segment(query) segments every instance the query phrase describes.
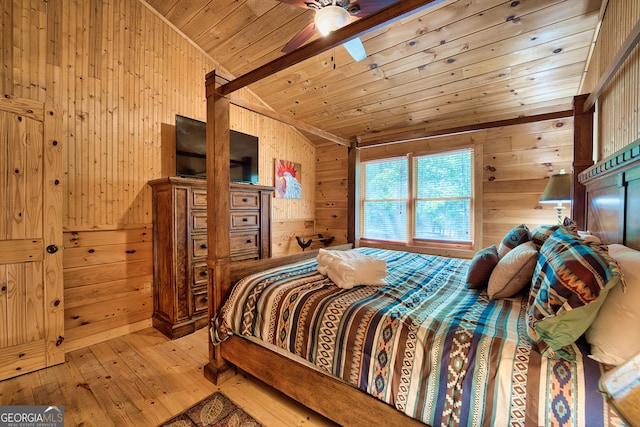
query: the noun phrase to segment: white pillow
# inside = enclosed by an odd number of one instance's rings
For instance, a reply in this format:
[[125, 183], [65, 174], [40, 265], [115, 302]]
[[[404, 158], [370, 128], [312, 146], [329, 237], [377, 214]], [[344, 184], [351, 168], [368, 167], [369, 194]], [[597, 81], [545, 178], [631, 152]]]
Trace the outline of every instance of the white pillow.
[[488, 295], [490, 299], [507, 298], [514, 296], [528, 285], [530, 285], [539, 254], [533, 242], [530, 241], [525, 243], [520, 244], [506, 253], [499, 261], [493, 270], [489, 279], [487, 290]]
[[617, 261], [625, 279], [627, 288], [625, 292], [622, 286], [615, 286], [609, 293], [594, 321], [586, 332], [586, 339], [591, 345], [591, 358], [605, 364], [619, 365], [627, 361], [636, 354], [640, 352], [640, 293], [640, 252], [619, 244], [610, 244], [609, 249], [609, 255]]

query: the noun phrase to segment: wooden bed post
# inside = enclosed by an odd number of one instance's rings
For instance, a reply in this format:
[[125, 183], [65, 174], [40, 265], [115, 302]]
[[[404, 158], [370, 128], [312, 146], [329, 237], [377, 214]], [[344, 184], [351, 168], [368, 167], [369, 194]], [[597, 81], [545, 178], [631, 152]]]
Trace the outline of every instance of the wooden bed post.
[[589, 94], [575, 96], [573, 101], [574, 111], [574, 140], [573, 161], [572, 208], [571, 217], [577, 224], [578, 228], [582, 230], [586, 229], [586, 190], [584, 185], [579, 182], [578, 178], [579, 174], [593, 165], [593, 129], [594, 107], [585, 112], [584, 106]]
[[[228, 141], [230, 132], [229, 122], [230, 100], [218, 94], [217, 89], [228, 80], [219, 77], [214, 70], [206, 76], [207, 120], [206, 128], [207, 154], [206, 162], [207, 174], [207, 238], [209, 243], [207, 260], [208, 280], [208, 293], [209, 297], [208, 306], [210, 318], [218, 310], [227, 294], [230, 284], [230, 249], [229, 232], [230, 228], [229, 209], [229, 180], [230, 176], [229, 165], [230, 154]], [[206, 378], [215, 383], [222, 382], [228, 377], [235, 375], [235, 369], [222, 358], [219, 346], [214, 347], [209, 336], [209, 362], [204, 368], [204, 374]]]

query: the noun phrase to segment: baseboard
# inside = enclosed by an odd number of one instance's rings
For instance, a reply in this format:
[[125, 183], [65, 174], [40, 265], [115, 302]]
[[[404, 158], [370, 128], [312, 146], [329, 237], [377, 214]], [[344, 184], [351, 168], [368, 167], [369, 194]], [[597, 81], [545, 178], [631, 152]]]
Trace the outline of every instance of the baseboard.
[[71, 341], [67, 341], [64, 343], [65, 347], [65, 353], [67, 353], [79, 349], [117, 337], [121, 336], [151, 327], [153, 321], [149, 318], [138, 322], [119, 327]]

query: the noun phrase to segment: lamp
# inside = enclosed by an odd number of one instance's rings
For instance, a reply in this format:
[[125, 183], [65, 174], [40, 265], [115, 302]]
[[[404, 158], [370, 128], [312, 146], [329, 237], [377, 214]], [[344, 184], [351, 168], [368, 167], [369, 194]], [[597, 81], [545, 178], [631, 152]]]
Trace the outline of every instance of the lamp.
[[334, 0], [333, 5], [326, 6], [316, 11], [314, 22], [316, 27], [320, 32], [324, 36], [348, 24], [350, 20], [350, 16], [349, 12], [340, 6], [336, 6]]
[[556, 207], [558, 218], [558, 224], [562, 224], [562, 215], [563, 203], [570, 203], [571, 187], [571, 183], [572, 179], [571, 174], [565, 174], [565, 170], [561, 169], [560, 174], [552, 175], [544, 191], [540, 200], [541, 203], [557, 203]]

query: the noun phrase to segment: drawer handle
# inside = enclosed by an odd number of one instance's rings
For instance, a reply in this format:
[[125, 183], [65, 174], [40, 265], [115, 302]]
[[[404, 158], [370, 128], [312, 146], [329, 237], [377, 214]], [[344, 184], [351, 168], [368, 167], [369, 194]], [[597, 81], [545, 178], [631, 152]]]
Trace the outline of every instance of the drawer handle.
[[204, 277], [208, 275], [208, 271], [204, 270], [206, 271], [201, 271], [200, 274], [200, 276]]
[[248, 218], [246, 217], [245, 217], [241, 220], [244, 222], [248, 222]]
[[246, 243], [248, 244], [252, 243], [252, 239], [247, 239]]
[[203, 303], [204, 302], [208, 302], [208, 296], [207, 298], [206, 296], [202, 298]]
[[200, 245], [201, 250], [202, 249], [206, 249], [208, 248], [208, 244], [206, 243], [204, 243]]
[[248, 203], [248, 198], [243, 198], [242, 201], [246, 203], [247, 201]]

